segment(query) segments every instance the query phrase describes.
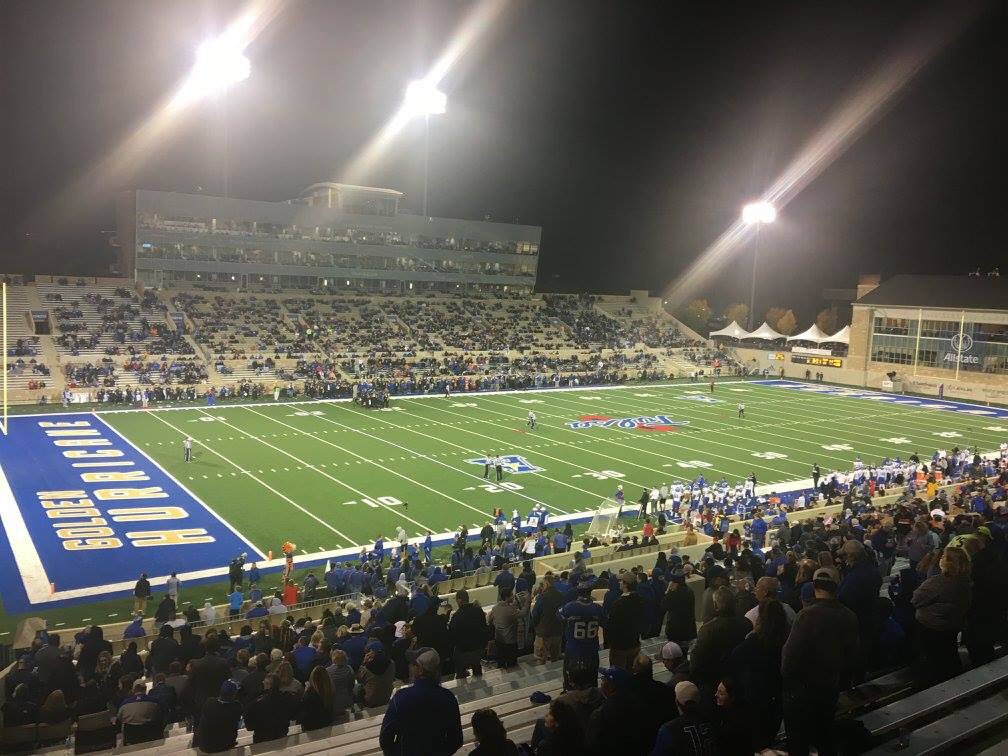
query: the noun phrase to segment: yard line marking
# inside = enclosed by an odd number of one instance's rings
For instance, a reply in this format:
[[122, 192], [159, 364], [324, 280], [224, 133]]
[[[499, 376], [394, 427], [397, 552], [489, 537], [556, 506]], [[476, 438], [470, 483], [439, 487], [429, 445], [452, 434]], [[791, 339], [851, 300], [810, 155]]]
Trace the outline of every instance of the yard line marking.
[[[350, 485], [315, 466], [297, 457], [289, 452], [266, 441], [261, 440], [262, 443], [292, 459], [304, 465], [308, 468], [321, 475], [352, 491], [362, 498], [371, 498], [364, 492]], [[391, 507], [387, 506], [376, 499], [376, 503], [400, 517], [422, 528], [430, 529], [424, 524], [413, 519]], [[219, 421], [239, 432], [244, 434], [248, 432], [225, 421]], [[249, 408], [251, 413], [271, 419], [270, 417]], [[325, 443], [332, 443], [316, 436], [312, 436]], [[288, 425], [281, 421], [273, 420], [281, 425]], [[295, 426], [286, 426], [292, 428]]]
[[[599, 494], [542, 474], [541, 472], [530, 472], [525, 474], [536, 476], [591, 496], [597, 497]], [[458, 428], [459, 430], [489, 439], [497, 444], [505, 444], [512, 448], [523, 450], [527, 447], [507, 444], [499, 439], [464, 428]], [[435, 437], [438, 442], [461, 449], [471, 454], [480, 454], [482, 453], [473, 449], [439, 437]], [[590, 469], [574, 462], [543, 454], [543, 456], [577, 469], [587, 470]], [[405, 430], [424, 436], [428, 436], [407, 426], [401, 426], [390, 421], [383, 421], [395, 428]], [[452, 467], [451, 469], [455, 470], [475, 479], [482, 480], [479, 475]], [[433, 424], [451, 428], [457, 428], [457, 426], [435, 420]], [[515, 495], [534, 501], [538, 500], [516, 491], [509, 491]], [[545, 505], [563, 514], [570, 514], [556, 505]], [[361, 412], [347, 407], [343, 408], [354, 414], [361, 414]], [[376, 439], [389, 443], [395, 443], [376, 436]], [[407, 411], [407, 416], [423, 417]], [[441, 410], [453, 415], [459, 414], [448, 410]], [[439, 456], [448, 457], [448, 453], [443, 453]], [[435, 457], [438, 453], [433, 453]]]
[[[445, 493], [423, 483], [415, 480], [404, 474], [400, 473], [372, 460], [371, 464], [414, 484], [454, 502], [480, 514], [485, 516], [485, 512]], [[322, 439], [317, 435], [311, 432], [299, 429], [294, 426], [290, 426], [286, 423], [282, 421], [265, 414], [249, 408], [249, 412], [294, 429], [298, 432], [309, 437], [316, 439], [324, 443], [354, 456], [361, 456], [354, 452], [338, 445], [326, 439]], [[414, 520], [409, 520], [420, 527], [430, 531], [432, 529]], [[324, 416], [311, 416], [318, 419], [338, 424], [334, 421], [329, 420]], [[533, 499], [537, 503], [543, 503]]]
[[[313, 519], [328, 529], [354, 544], [353, 539], [335, 528], [287, 496], [281, 493], [260, 479], [250, 471], [243, 468], [200, 440], [193, 438], [194, 442], [205, 448], [255, 481], [260, 485]], [[189, 435], [158, 415], [153, 413], [151, 416], [174, 430], [183, 436]]]
[[[173, 481], [194, 500], [199, 503], [215, 518], [239, 538], [247, 543], [258, 555], [262, 560], [267, 555], [248, 538], [244, 535], [193, 492], [149, 455], [135, 445], [112, 425], [104, 420], [96, 413], [92, 413], [95, 419], [128, 444], [133, 445], [141, 455], [147, 459], [150, 463], [158, 468]], [[184, 437], [189, 435], [179, 429], [174, 429]]]

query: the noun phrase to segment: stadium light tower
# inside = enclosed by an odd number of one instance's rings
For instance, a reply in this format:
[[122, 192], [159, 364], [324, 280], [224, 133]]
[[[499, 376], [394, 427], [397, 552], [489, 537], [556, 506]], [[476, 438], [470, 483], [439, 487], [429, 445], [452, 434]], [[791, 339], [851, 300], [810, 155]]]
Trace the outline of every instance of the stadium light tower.
[[226, 34], [203, 42], [197, 50], [194, 64], [184, 86], [184, 91], [188, 99], [195, 100], [220, 94], [230, 86], [250, 77], [251, 67], [249, 59], [244, 55], [242, 46]]
[[430, 115], [445, 114], [447, 105], [447, 95], [426, 79], [421, 79], [410, 82], [406, 89], [403, 105], [403, 111], [409, 119], [423, 117], [425, 122], [424, 173], [424, 182], [422, 214], [424, 218], [430, 217], [428, 204], [429, 186], [430, 119]]
[[742, 222], [747, 225], [756, 225], [753, 258], [749, 313], [747, 327], [751, 332], [754, 326], [756, 278], [759, 248], [760, 230], [762, 225], [774, 222], [777, 216], [777, 212], [774, 206], [768, 202], [761, 201], [746, 204], [742, 210]]

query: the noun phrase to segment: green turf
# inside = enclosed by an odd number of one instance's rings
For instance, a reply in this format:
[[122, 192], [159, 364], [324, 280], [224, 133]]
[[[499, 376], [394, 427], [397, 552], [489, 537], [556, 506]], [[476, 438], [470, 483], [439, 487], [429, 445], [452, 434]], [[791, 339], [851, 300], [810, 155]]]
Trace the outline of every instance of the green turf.
[[[762, 484], [809, 478], [811, 465], [848, 470], [857, 455], [868, 461], [965, 445], [994, 450], [1006, 434], [984, 429], [999, 422], [964, 414], [791, 391], [748, 383], [723, 382], [713, 394], [722, 403], [710, 404], [688, 399], [692, 391], [708, 396], [705, 384], [639, 385], [610, 389], [392, 400], [393, 411], [369, 411], [347, 402], [200, 407], [152, 412], [103, 412], [100, 416], [153, 458], [261, 550], [278, 555], [281, 542], [290, 539], [304, 554], [371, 543], [380, 532], [389, 537], [400, 523], [410, 535], [484, 525], [495, 506], [524, 513], [542, 501], [555, 514], [591, 511], [622, 482], [629, 503], [636, 500], [642, 487], [704, 475], [709, 480], [723, 476], [733, 483], [754, 471]], [[674, 432], [649, 432], [611, 428], [569, 429], [565, 424], [587, 414], [620, 418], [658, 414], [690, 423]], [[541, 472], [507, 475], [505, 488], [485, 485], [482, 468], [464, 460], [495, 453], [522, 455]], [[182, 462], [181, 439], [187, 434], [195, 439], [195, 462]], [[46, 613], [76, 618], [91, 616], [86, 606]], [[529, 408], [538, 414], [539, 428], [529, 432], [524, 421]], [[114, 605], [122, 612], [126, 601], [94, 604], [97, 614]], [[193, 589], [203, 595], [223, 594], [216, 585]], [[0, 614], [0, 627], [7, 631], [17, 618]], [[746, 403], [746, 419], [737, 419], [736, 403]]]

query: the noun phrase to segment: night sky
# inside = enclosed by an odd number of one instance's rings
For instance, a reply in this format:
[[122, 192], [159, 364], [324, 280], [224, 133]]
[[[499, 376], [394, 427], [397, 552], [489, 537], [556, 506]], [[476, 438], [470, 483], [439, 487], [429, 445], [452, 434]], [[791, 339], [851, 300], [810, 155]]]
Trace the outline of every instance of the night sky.
[[[431, 211], [434, 215], [522, 222], [543, 226], [539, 290], [614, 292], [635, 288], [662, 289], [734, 221], [742, 204], [760, 194], [832, 111], [912, 27], [941, 6], [919, 1], [754, 3], [539, 0], [515, 3], [443, 82], [450, 110], [432, 121]], [[314, 181], [341, 180], [340, 171], [395, 110], [406, 81], [424, 75], [472, 3], [448, 1], [292, 2], [248, 49], [253, 77], [187, 114], [169, 136], [151, 147], [143, 165], [111, 186], [73, 199], [71, 211], [47, 219], [46, 204], [118, 143], [185, 75], [198, 42], [219, 32], [242, 5], [235, 2], [120, 0], [5, 0], [0, 5], [0, 271], [102, 273], [112, 256], [103, 232], [114, 229], [113, 190], [130, 187], [223, 193], [254, 199], [286, 200]], [[795, 307], [805, 327], [827, 286], [853, 287], [860, 272], [956, 272], [1003, 262], [1004, 120], [997, 105], [1006, 92], [1006, 3], [992, 2], [909, 84], [863, 137], [789, 204], [761, 239], [760, 311], [773, 304]], [[407, 208], [420, 206], [422, 125], [408, 127], [362, 183], [405, 190]], [[748, 299], [748, 249], [743, 249], [704, 293], [718, 304]]]

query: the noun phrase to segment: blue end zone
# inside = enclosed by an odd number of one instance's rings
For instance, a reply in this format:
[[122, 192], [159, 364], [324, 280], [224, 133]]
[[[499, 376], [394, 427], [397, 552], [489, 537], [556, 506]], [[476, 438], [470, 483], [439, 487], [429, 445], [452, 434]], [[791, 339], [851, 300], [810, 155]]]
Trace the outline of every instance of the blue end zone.
[[796, 390], [803, 392], [860, 399], [927, 409], [948, 411], [980, 417], [988, 417], [996, 419], [1008, 419], [1008, 408], [992, 407], [942, 399], [922, 398], [870, 390], [786, 380], [766, 380], [752, 382], [759, 385]]
[[165, 471], [95, 415], [39, 415], [10, 417], [10, 435], [0, 442], [0, 592], [7, 613], [25, 613], [34, 607], [49, 608], [80, 600], [95, 600], [129, 592], [140, 573], [145, 571], [156, 586], [175, 570], [183, 580], [198, 580], [226, 575], [228, 562], [242, 551], [259, 560], [264, 556]]

